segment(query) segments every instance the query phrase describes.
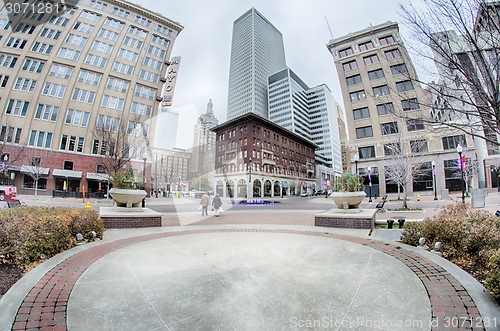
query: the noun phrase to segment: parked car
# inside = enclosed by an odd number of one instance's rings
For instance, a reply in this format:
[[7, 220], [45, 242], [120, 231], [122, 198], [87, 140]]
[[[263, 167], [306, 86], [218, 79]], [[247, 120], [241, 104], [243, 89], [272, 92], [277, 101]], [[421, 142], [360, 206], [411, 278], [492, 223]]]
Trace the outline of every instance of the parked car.
[[205, 193], [206, 192], [198, 191], [196, 193], [195, 191], [194, 197], [197, 198], [201, 198]]
[[311, 192], [304, 192], [299, 196], [304, 197], [308, 197], [312, 195]]
[[8, 201], [12, 201], [17, 195], [17, 188], [13, 186], [4, 185], [0, 185], [0, 201], [4, 201], [4, 200]]
[[323, 190], [320, 190], [316, 191], [314, 195], [317, 196], [325, 195], [325, 190], [321, 189]]

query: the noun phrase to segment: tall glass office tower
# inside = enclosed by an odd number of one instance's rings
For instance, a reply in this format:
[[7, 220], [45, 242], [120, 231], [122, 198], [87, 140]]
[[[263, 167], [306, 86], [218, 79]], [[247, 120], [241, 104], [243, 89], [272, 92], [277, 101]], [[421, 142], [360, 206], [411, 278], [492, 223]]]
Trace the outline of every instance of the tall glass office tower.
[[228, 107], [227, 120], [232, 119], [246, 113], [251, 112], [268, 119], [267, 80], [268, 76], [286, 67], [284, 45], [282, 35], [265, 17], [253, 7], [234, 22], [233, 28], [228, 93]]

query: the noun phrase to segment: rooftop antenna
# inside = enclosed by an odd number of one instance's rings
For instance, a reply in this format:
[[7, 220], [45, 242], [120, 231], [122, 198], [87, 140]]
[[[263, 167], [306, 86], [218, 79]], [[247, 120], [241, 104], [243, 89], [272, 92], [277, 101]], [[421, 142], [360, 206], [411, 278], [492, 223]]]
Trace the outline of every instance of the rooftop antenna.
[[325, 20], [328, 27], [329, 31], [331, 35], [331, 39], [334, 39], [331, 29], [326, 16], [325, 15]]

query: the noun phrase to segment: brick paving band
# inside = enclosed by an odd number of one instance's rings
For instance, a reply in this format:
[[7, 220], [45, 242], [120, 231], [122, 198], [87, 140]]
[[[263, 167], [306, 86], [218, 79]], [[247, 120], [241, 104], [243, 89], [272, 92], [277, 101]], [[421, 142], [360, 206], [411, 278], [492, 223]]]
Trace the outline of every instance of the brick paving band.
[[26, 297], [18, 311], [12, 330], [47, 330], [62, 331], [67, 330], [66, 318], [68, 301], [72, 289], [79, 278], [88, 267], [101, 258], [110, 253], [127, 246], [155, 239], [185, 235], [225, 232], [258, 232], [318, 236], [342, 240], [363, 245], [380, 251], [394, 257], [411, 269], [422, 282], [428, 293], [432, 311], [431, 331], [446, 330], [485, 330], [480, 314], [474, 302], [460, 282], [438, 265], [417, 253], [395, 244], [391, 244], [370, 239], [332, 233], [313, 231], [304, 231], [281, 229], [201, 229], [150, 234], [118, 240], [92, 247], [76, 254], [60, 263], [42, 277]]

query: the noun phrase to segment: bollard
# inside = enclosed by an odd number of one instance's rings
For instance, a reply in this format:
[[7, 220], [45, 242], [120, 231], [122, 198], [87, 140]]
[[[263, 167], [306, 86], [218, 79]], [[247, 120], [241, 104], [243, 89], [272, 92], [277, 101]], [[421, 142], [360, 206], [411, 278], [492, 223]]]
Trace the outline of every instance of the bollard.
[[388, 229], [392, 229], [393, 227], [394, 221], [393, 219], [389, 219], [388, 221], [387, 219]]
[[398, 219], [399, 227], [401, 229], [403, 228], [405, 221], [405, 219]]

